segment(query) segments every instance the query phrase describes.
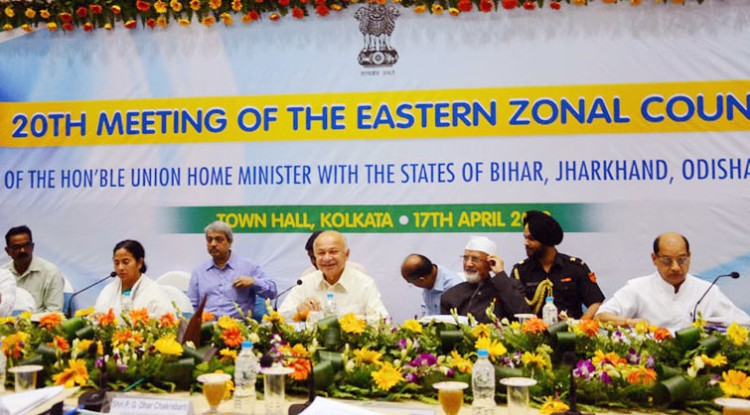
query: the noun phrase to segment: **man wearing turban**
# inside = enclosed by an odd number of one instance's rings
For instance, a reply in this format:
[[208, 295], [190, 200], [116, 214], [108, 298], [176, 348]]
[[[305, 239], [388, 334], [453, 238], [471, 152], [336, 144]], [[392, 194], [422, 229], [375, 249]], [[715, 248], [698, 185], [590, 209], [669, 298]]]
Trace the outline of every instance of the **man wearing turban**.
[[[443, 293], [440, 302], [441, 314], [449, 314], [453, 308], [460, 315], [472, 314], [478, 322], [483, 323], [491, 322], [488, 312], [492, 314], [499, 320], [506, 318], [510, 320], [516, 320], [515, 314], [530, 312], [525, 300], [523, 286], [517, 281], [507, 276], [504, 270], [504, 262], [496, 253], [497, 247], [494, 242], [484, 236], [472, 236], [466, 246], [462, 257], [466, 281], [454, 286]], [[494, 309], [487, 309], [494, 304]]]
[[[561, 243], [563, 236], [563, 231], [559, 223], [548, 214], [538, 211], [527, 211], [523, 221], [524, 229], [525, 248], [528, 257], [514, 266], [512, 275], [525, 286], [526, 299], [533, 312], [541, 316], [546, 297], [553, 297], [555, 305], [560, 312], [565, 311], [569, 318], [593, 318], [605, 297], [597, 283], [596, 276], [581, 259], [569, 256], [558, 252], [555, 246]], [[582, 305], [586, 305], [587, 309], [584, 313]]]

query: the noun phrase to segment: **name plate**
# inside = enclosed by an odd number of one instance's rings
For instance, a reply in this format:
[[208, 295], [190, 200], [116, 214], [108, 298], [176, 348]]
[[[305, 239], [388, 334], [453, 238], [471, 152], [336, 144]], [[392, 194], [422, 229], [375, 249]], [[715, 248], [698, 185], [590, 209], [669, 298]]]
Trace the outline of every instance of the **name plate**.
[[132, 415], [194, 415], [193, 405], [191, 401], [182, 399], [169, 399], [153, 397], [141, 395], [126, 395], [118, 394], [113, 397], [109, 406], [109, 414]]

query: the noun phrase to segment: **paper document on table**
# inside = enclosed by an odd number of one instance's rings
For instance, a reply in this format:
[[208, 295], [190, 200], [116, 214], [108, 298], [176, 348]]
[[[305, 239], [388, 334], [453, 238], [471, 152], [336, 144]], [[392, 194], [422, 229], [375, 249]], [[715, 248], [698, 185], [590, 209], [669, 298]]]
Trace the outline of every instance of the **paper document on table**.
[[26, 392], [13, 393], [0, 396], [0, 400], [4, 406], [8, 409], [10, 415], [22, 415], [28, 413], [38, 406], [51, 399], [63, 391], [63, 386], [54, 386], [40, 389], [31, 390]]
[[[456, 319], [453, 315], [447, 314], [442, 315], [430, 315], [421, 317], [418, 322], [422, 324], [428, 324], [433, 321], [441, 323], [446, 323], [456, 325]], [[469, 319], [465, 316], [457, 316], [458, 320], [458, 324], [464, 325], [469, 324]]]
[[316, 397], [312, 404], [301, 413], [305, 415], [380, 415], [380, 413], [352, 405], [326, 398], [320, 397]]

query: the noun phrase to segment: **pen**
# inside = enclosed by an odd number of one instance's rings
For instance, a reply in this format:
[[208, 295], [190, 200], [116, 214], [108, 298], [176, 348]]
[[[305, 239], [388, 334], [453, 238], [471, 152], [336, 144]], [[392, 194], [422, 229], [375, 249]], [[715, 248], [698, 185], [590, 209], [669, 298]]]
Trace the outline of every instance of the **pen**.
[[78, 414], [81, 409], [84, 409], [85, 405], [80, 405], [65, 413], [65, 415], [73, 415]]

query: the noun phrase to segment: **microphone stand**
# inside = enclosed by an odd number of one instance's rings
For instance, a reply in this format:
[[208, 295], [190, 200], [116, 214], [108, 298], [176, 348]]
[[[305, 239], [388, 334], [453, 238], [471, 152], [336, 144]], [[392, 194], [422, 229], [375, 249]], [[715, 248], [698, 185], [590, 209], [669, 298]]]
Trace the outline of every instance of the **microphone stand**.
[[692, 315], [692, 321], [695, 322], [697, 318], [697, 309], [699, 305], [717, 282], [721, 278], [726, 277], [730, 277], [736, 279], [740, 277], [740, 274], [735, 271], [730, 273], [717, 276], [710, 285], [709, 287], [703, 294], [697, 302], [694, 308]]
[[280, 293], [275, 296], [274, 301], [274, 311], [278, 311], [278, 299], [283, 295], [287, 293], [297, 286], [302, 285], [303, 282], [302, 279], [297, 279], [296, 284], [284, 290]]
[[566, 364], [570, 365], [569, 397], [570, 404], [568, 411], [557, 412], [552, 415], [593, 415], [578, 411], [577, 408], [576, 383], [575, 384], [574, 372], [577, 356], [572, 352], [566, 352], [563, 358]]
[[107, 280], [107, 279], [116, 277], [117, 273], [113, 271], [110, 274], [103, 278], [78, 291], [74, 292], [71, 296], [70, 300], [69, 300], [67, 309], [65, 313], [67, 318], [72, 318], [72, 309], [73, 299], [79, 294], [86, 291], [91, 288]]

